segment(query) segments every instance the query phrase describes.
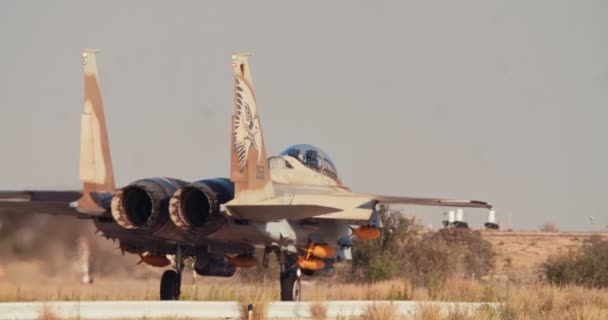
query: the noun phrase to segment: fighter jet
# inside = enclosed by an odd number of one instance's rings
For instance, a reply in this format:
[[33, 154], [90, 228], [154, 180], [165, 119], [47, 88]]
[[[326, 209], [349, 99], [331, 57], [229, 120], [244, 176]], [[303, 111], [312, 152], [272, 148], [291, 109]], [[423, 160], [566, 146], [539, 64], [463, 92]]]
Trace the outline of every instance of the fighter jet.
[[333, 269], [334, 263], [351, 259], [350, 249], [354, 238], [373, 240], [381, 235], [382, 225], [378, 211], [381, 204], [399, 204], [448, 207], [493, 208], [489, 203], [481, 201], [389, 196], [352, 192], [340, 179], [335, 164], [325, 152], [311, 145], [301, 144], [290, 146], [276, 156], [267, 157], [260, 116], [248, 61], [249, 54], [236, 52], [231, 56], [234, 79], [234, 107], [230, 144], [230, 178], [214, 178], [188, 182], [173, 178], [159, 177], [141, 179], [116, 189], [96, 60], [97, 50], [86, 49], [82, 55], [84, 71], [84, 110], [81, 115], [80, 167], [79, 176], [83, 183], [82, 190], [68, 191], [46, 190], [0, 192], [0, 211], [70, 215], [91, 220], [104, 237], [118, 240], [121, 251], [140, 255], [143, 262], [158, 267], [171, 267], [161, 276], [160, 300], [177, 300], [180, 296], [181, 276], [186, 258], [193, 258], [195, 271], [202, 276], [232, 277], [237, 269], [257, 266], [256, 248], [263, 249], [262, 261], [267, 262], [270, 255], [276, 255], [281, 266], [279, 276], [281, 301], [300, 300], [302, 273], [313, 275]]

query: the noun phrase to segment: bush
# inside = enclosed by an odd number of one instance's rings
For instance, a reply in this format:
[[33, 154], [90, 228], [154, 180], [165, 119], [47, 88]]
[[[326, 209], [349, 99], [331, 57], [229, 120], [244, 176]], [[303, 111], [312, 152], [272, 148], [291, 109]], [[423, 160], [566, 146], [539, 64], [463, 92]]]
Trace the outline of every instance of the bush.
[[566, 253], [549, 257], [547, 261], [543, 264], [544, 275], [550, 283], [559, 285], [574, 284], [591, 288], [608, 288], [608, 240], [603, 240], [596, 236], [589, 239], [582, 247], [575, 251], [570, 251]]
[[558, 232], [559, 230], [556, 225], [556, 224], [549, 222], [547, 222], [540, 226], [540, 231], [545, 232]]
[[395, 260], [387, 255], [378, 257], [370, 261], [368, 266], [363, 269], [363, 275], [366, 280], [370, 281], [374, 281], [391, 279], [398, 271], [398, 266]]
[[382, 236], [376, 241], [357, 240], [353, 248], [353, 258], [349, 280], [354, 281], [374, 282], [399, 277], [407, 278], [415, 285], [419, 286], [423, 285], [436, 292], [448, 278], [457, 274], [466, 277], [480, 278], [493, 270], [494, 266], [495, 253], [490, 243], [482, 238], [480, 232], [467, 229], [442, 229], [436, 232], [423, 232], [421, 227], [405, 217], [400, 211], [389, 211], [386, 207], [382, 207], [380, 214], [384, 227]]
[[380, 215], [384, 228], [381, 237], [376, 240], [355, 240], [352, 252], [353, 257], [351, 267], [351, 271], [348, 275], [350, 281], [358, 281], [371, 282], [389, 279], [399, 275], [402, 265], [397, 257], [401, 248], [405, 242], [411, 241], [418, 235], [418, 230], [415, 230], [414, 225], [399, 212], [389, 212], [387, 206], [381, 206]]
[[456, 256], [456, 264], [461, 268], [460, 273], [467, 277], [479, 279], [482, 276], [486, 275], [494, 269], [494, 260], [496, 255], [494, 251], [491, 243], [483, 239], [480, 232], [467, 229], [441, 229], [431, 237], [432, 241], [442, 241], [446, 242], [451, 255]]

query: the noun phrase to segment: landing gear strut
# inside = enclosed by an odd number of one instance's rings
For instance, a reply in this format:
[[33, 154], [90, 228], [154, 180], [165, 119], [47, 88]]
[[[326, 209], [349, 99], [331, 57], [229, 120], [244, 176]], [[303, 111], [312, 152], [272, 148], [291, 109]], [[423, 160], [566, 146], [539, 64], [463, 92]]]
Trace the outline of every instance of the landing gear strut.
[[281, 261], [280, 284], [280, 289], [281, 301], [301, 301], [301, 283], [300, 278], [302, 273], [300, 267], [296, 265], [297, 256], [292, 255], [288, 255], [282, 254], [280, 259]]
[[164, 272], [161, 279], [160, 290], [160, 300], [179, 300], [181, 293], [181, 277], [184, 266], [184, 259], [182, 251], [182, 247], [178, 246], [176, 251], [175, 260], [175, 270], [168, 270]]

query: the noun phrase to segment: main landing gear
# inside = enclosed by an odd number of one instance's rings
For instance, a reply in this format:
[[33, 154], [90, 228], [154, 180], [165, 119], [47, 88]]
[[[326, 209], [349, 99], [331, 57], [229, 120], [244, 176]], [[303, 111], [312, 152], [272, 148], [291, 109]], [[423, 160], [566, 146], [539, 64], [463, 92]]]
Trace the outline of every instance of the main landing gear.
[[174, 270], [168, 270], [163, 273], [161, 280], [160, 289], [160, 300], [179, 300], [181, 287], [181, 273]]
[[184, 268], [184, 259], [181, 247], [178, 246], [177, 251], [175, 257], [175, 270], [168, 270], [164, 272], [161, 278], [160, 289], [160, 300], [179, 300], [181, 293], [181, 278], [182, 272]]
[[[302, 274], [302, 270], [297, 263], [297, 255], [277, 252], [281, 266], [280, 275], [280, 291], [281, 301], [301, 301], [301, 283], [300, 279]], [[184, 268], [184, 258], [182, 248], [178, 246], [175, 258], [175, 269], [165, 271], [162, 276], [160, 286], [160, 300], [179, 300], [181, 292], [181, 284], [182, 272]], [[265, 254], [264, 264], [267, 265], [267, 254]]]
[[301, 301], [301, 283], [300, 279], [302, 274], [300, 267], [296, 263], [297, 257], [293, 255], [282, 255], [280, 277], [280, 291], [281, 301]]
[[281, 301], [301, 301], [301, 283], [300, 279], [302, 274], [302, 270], [297, 263], [298, 256], [295, 254], [290, 254], [276, 247], [266, 247], [263, 258], [263, 267], [268, 269], [269, 261], [269, 256], [273, 251], [277, 257], [277, 261], [280, 267], [279, 279], [280, 281], [280, 295]]

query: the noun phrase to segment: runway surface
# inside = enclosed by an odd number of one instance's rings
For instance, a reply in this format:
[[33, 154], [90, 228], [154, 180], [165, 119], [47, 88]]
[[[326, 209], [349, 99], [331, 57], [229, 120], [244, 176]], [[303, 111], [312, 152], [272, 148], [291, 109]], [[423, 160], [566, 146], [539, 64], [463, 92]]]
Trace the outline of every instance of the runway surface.
[[[0, 303], [0, 319], [10, 319], [19, 320], [40, 319], [42, 313], [46, 310], [56, 317], [62, 319], [149, 319], [170, 317], [175, 318], [233, 319], [239, 318], [239, 303], [232, 301], [99, 301], [89, 302], [84, 301], [80, 302], [28, 302]], [[495, 308], [499, 304], [491, 303], [462, 303], [440, 302], [392, 301], [327, 301], [322, 302], [327, 308], [327, 318], [333, 318], [340, 316], [359, 316], [367, 305], [394, 303], [403, 314], [413, 314], [420, 304], [435, 304], [445, 312], [454, 308], [461, 310], [475, 310], [483, 305]], [[310, 306], [312, 302], [274, 302], [270, 304], [268, 314], [269, 318], [310, 318]]]

